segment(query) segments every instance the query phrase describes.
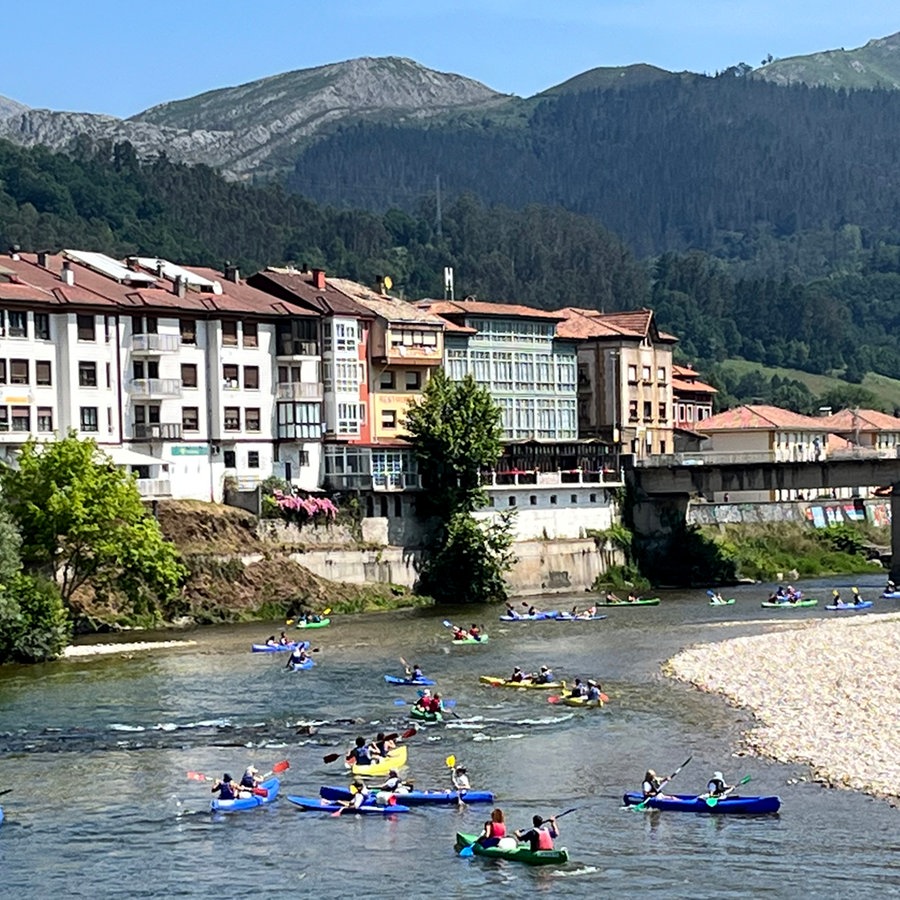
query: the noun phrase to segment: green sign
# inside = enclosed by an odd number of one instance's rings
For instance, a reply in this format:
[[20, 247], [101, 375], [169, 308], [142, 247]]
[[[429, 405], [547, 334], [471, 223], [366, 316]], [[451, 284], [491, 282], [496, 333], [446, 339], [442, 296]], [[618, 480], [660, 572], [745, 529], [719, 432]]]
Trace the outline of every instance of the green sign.
[[208, 446], [204, 445], [188, 445], [186, 446], [175, 446], [171, 448], [171, 456], [207, 456], [209, 452]]

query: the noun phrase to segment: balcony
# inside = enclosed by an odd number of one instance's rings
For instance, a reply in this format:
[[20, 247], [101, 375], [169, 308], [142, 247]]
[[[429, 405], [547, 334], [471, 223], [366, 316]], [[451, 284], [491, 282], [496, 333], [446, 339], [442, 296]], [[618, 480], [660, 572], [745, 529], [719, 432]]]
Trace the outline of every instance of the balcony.
[[395, 344], [388, 347], [386, 357], [376, 358], [377, 362], [390, 365], [398, 364], [411, 365], [440, 365], [442, 361], [442, 348], [438, 346], [426, 345], [413, 345]]
[[553, 488], [563, 486], [590, 485], [595, 486], [622, 486], [623, 477], [619, 470], [610, 466], [595, 470], [583, 469], [549, 471], [527, 470], [514, 470], [483, 472], [481, 478], [482, 486], [486, 488], [504, 488], [520, 486], [542, 487]]
[[133, 426], [133, 432], [134, 440], [145, 440], [149, 441], [168, 440], [181, 440], [182, 436], [182, 425], [179, 423], [166, 423], [142, 424], [135, 423]]
[[320, 353], [319, 346], [316, 340], [302, 340], [278, 339], [276, 358], [281, 361], [288, 361], [297, 360], [300, 358], [319, 357]]
[[140, 478], [135, 480], [140, 495], [144, 498], [162, 498], [171, 496], [171, 483], [169, 479]]
[[136, 334], [132, 336], [132, 352], [137, 355], [155, 355], [165, 353], [174, 353], [179, 351], [181, 346], [181, 335], [169, 334], [153, 334]]
[[275, 392], [276, 400], [286, 401], [297, 400], [320, 401], [323, 399], [323, 385], [319, 382], [292, 382], [288, 383], [277, 383]]
[[148, 379], [134, 379], [129, 384], [129, 390], [133, 399], [161, 399], [182, 397], [182, 383], [180, 379], [168, 379], [150, 378]]
[[388, 492], [410, 490], [417, 490], [421, 488], [420, 476], [408, 473], [384, 474], [344, 474], [330, 473], [325, 475], [325, 482], [328, 487], [334, 490], [350, 490]]

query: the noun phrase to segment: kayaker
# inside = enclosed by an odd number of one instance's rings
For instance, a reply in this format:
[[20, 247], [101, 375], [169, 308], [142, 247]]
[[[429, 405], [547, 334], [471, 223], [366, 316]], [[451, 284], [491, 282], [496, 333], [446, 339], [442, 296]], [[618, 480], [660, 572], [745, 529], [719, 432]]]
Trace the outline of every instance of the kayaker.
[[406, 666], [405, 671], [406, 677], [415, 680], [420, 680], [425, 677], [421, 668], [417, 663], [412, 667]]
[[499, 843], [500, 839], [506, 837], [507, 833], [504, 814], [501, 809], [495, 808], [491, 813], [491, 818], [484, 825], [483, 831], [476, 840], [479, 845], [483, 847], [490, 847], [495, 846]]
[[467, 768], [464, 766], [456, 766], [451, 772], [451, 781], [454, 789], [458, 792], [464, 792], [471, 789], [470, 782], [467, 773]]
[[371, 794], [370, 789], [366, 787], [363, 781], [359, 779], [355, 779], [350, 785], [350, 789], [352, 796], [351, 800], [346, 803], [347, 806], [357, 809], [366, 803]]
[[355, 744], [348, 753], [346, 758], [348, 763], [352, 765], [367, 766], [371, 765], [372, 761], [370, 748], [364, 737], [358, 736], [355, 740]]
[[403, 781], [400, 777], [397, 769], [391, 769], [386, 780], [378, 787], [379, 791], [395, 793], [408, 793], [412, 788], [412, 783]]
[[642, 786], [643, 798], [646, 799], [659, 795], [663, 786], [668, 779], [660, 778], [653, 769], [648, 769], [645, 774]]
[[516, 666], [512, 674], [509, 679], [509, 681], [519, 683], [526, 681], [528, 676], [526, 674], [520, 666]]
[[614, 604], [626, 602], [611, 592], [607, 592], [605, 599], [607, 603]]
[[725, 604], [725, 600], [720, 591], [716, 591], [713, 595], [711, 599], [714, 604]]
[[293, 666], [303, 664], [310, 658], [304, 646], [298, 645], [293, 648], [291, 652], [285, 668], [290, 668]]
[[885, 589], [884, 593], [893, 593], [897, 592], [897, 586], [892, 580], [888, 579]]
[[527, 611], [527, 615], [531, 617], [536, 616], [538, 611], [537, 611], [535, 606], [531, 605]]
[[275, 635], [270, 635], [265, 642], [267, 646], [275, 647], [279, 645]]
[[453, 626], [453, 640], [460, 641], [465, 640], [468, 636], [467, 632], [458, 626]]
[[530, 842], [530, 848], [532, 852], [554, 849], [553, 840], [559, 836], [559, 831], [556, 818], [551, 816], [546, 822], [540, 815], [534, 815], [532, 828], [526, 831], [518, 830], [514, 833], [518, 841]]
[[788, 585], [786, 594], [787, 598], [790, 603], [795, 603], [799, 601], [802, 597], [802, 591], [795, 589], [792, 585]]
[[633, 592], [629, 592], [627, 599], [627, 602], [632, 603], [637, 603], [640, 599], [639, 595], [638, 595]]
[[425, 711], [429, 711], [431, 703], [431, 696], [430, 692], [427, 688], [422, 691], [415, 704], [416, 707]]
[[320, 623], [322, 620], [322, 616], [318, 614], [312, 614], [307, 616], [307, 623]]
[[532, 682], [535, 684], [548, 684], [553, 683], [554, 679], [552, 671], [548, 666], [545, 665], [540, 667], [540, 672], [532, 676]]
[[833, 605], [841, 606], [844, 605], [844, 601], [842, 599], [838, 590], [834, 588], [832, 592], [833, 600]]
[[251, 765], [246, 768], [239, 783], [239, 789], [242, 794], [251, 793], [260, 784], [261, 780], [259, 776], [259, 770], [255, 767]]
[[514, 607], [509, 603], [507, 603], [507, 614], [509, 618], [514, 619], [520, 619], [521, 617]]
[[376, 756], [386, 757], [396, 746], [395, 741], [387, 739], [384, 732], [379, 732], [376, 736], [375, 740], [370, 748]]
[[470, 628], [468, 633], [470, 637], [477, 641], [481, 641], [481, 631], [477, 625], [473, 623]]
[[285, 631], [281, 631], [278, 643], [283, 646], [290, 644], [291, 642], [287, 635]]
[[239, 787], [232, 779], [231, 774], [224, 773], [222, 779], [215, 782], [210, 792], [219, 794], [218, 800], [232, 800], [236, 798]]
[[591, 619], [595, 617], [597, 612], [597, 608], [596, 605], [593, 605], [578, 615], [578, 618], [583, 619]]
[[443, 714], [443, 702], [440, 693], [436, 692], [430, 699], [428, 707], [428, 711], [432, 713], [439, 714]]
[[708, 782], [707, 789], [707, 796], [720, 798], [725, 796], [733, 790], [733, 786], [730, 786], [725, 783], [722, 772], [716, 771]]
[[587, 697], [587, 687], [582, 682], [580, 678], [576, 678], [570, 693], [570, 697], [575, 698]]
[[602, 697], [601, 696], [602, 690], [601, 686], [596, 680], [590, 679], [588, 681], [587, 697], [588, 701], [601, 701]]

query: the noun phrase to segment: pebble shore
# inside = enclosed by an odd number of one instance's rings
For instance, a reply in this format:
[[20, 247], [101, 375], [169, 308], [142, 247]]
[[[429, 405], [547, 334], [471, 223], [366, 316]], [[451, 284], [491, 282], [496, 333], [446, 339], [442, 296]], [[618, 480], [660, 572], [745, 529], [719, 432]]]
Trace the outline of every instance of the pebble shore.
[[98, 644], [86, 644], [66, 647], [62, 654], [64, 658], [104, 655], [120, 653], [129, 653], [135, 651], [193, 646], [198, 642], [191, 640], [168, 640], [166, 641]]
[[787, 763], [799, 763], [811, 766], [815, 780], [887, 798], [900, 798], [900, 684], [897, 677], [897, 661], [900, 657], [900, 613], [875, 616], [847, 612], [852, 618], [798, 623], [792, 628], [690, 647], [678, 653], [664, 666], [665, 673], [703, 690], [720, 694], [736, 705], [753, 710], [758, 724], [744, 737], [749, 751]]

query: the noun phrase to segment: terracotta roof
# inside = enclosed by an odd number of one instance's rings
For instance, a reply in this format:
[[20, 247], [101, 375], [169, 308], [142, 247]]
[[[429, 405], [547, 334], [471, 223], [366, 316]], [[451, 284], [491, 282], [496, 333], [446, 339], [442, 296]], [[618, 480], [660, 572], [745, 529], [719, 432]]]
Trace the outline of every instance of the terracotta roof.
[[393, 322], [426, 325], [443, 328], [444, 320], [412, 303], [379, 293], [364, 285], [348, 280], [336, 278], [330, 280], [337, 288], [369, 310], [389, 322]]
[[867, 409], [852, 410], [846, 409], [822, 419], [823, 423], [836, 432], [843, 433], [887, 431], [900, 432], [900, 419], [875, 410]]
[[831, 430], [822, 418], [814, 418], [769, 405], [742, 405], [704, 419], [697, 425], [697, 429], [705, 433], [723, 431], [758, 430], [792, 430], [826, 432]]
[[608, 323], [603, 314], [595, 310], [586, 310], [571, 307], [558, 310], [560, 315], [566, 318], [557, 326], [557, 334], [561, 337], [574, 339], [601, 338], [624, 338], [632, 340], [640, 340], [643, 335], [634, 331]]
[[673, 364], [672, 369], [674, 375], [685, 377], [698, 377], [699, 373], [691, 366], [682, 366], [677, 364]]
[[313, 282], [311, 273], [306, 273], [293, 269], [281, 269], [269, 268], [248, 277], [248, 284], [293, 303], [298, 304], [312, 312], [322, 315], [352, 316], [371, 320], [372, 314], [370, 310], [350, 297], [336, 286], [335, 279], [325, 279], [325, 290], [317, 288]]
[[718, 393], [717, 389], [700, 381], [686, 381], [677, 377], [672, 377], [672, 384], [673, 390], [680, 391], [687, 393], [707, 393], [711, 394]]
[[470, 300], [454, 301], [425, 299], [417, 302], [417, 306], [432, 313], [446, 317], [479, 316], [513, 317], [559, 321], [564, 317], [560, 314], [521, 305]]
[[827, 441], [829, 453], [837, 452], [847, 450], [857, 450], [857, 445], [846, 439], [838, 435], [831, 433], [827, 434]]

